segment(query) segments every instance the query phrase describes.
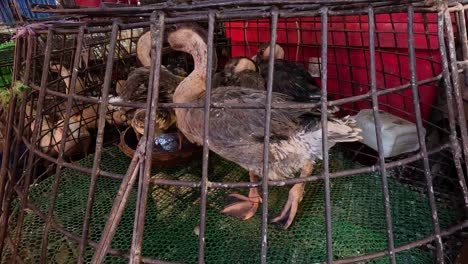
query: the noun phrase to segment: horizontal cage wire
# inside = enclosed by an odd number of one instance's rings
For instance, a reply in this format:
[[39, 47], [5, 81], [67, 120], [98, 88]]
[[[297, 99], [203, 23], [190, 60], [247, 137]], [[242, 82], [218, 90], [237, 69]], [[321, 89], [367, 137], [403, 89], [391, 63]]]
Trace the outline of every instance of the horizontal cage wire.
[[42, 9], [36, 6], [32, 11], [67, 14], [72, 19], [42, 22], [18, 29], [14, 52], [13, 85], [3, 99], [7, 115], [0, 175], [0, 250], [2, 263], [291, 263], [464, 263], [459, 254], [466, 239], [468, 192], [466, 184], [468, 146], [465, 113], [465, 70], [468, 59], [466, 18], [464, 1], [280, 1], [201, 1], [190, 3], [173, 1], [138, 7], [73, 9]]

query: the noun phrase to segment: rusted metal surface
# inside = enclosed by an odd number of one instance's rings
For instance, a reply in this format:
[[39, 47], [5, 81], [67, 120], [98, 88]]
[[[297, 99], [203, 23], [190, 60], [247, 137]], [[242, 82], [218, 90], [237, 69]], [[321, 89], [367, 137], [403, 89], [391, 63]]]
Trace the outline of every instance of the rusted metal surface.
[[278, 11], [276, 8], [271, 11], [271, 21], [270, 44], [270, 51], [268, 63], [267, 95], [265, 107], [265, 120], [264, 139], [262, 179], [262, 218], [261, 241], [261, 263], [265, 264], [267, 260], [267, 240], [268, 208], [268, 174], [269, 168], [268, 164], [269, 156], [269, 137], [270, 133], [271, 113], [272, 96], [273, 86], [274, 61], [275, 47], [277, 39]]
[[114, 201], [114, 204], [105, 228], [102, 235], [98, 246], [97, 247], [92, 260], [91, 263], [102, 263], [106, 255], [109, 250], [113, 237], [116, 231], [127, 202], [128, 198], [136, 180], [143, 162], [142, 158], [142, 154], [146, 146], [145, 137], [142, 137], [141, 142], [137, 148], [137, 150], [128, 168], [126, 176], [122, 181], [119, 191]]
[[96, 186], [96, 180], [98, 176], [98, 172], [100, 169], [101, 157], [103, 146], [104, 130], [108, 101], [109, 91], [111, 82], [113, 63], [113, 59], [116, 45], [119, 26], [117, 21], [113, 22], [108, 55], [106, 64], [103, 88], [99, 110], [98, 129], [96, 140], [96, 147], [92, 171], [91, 180], [88, 197], [82, 235], [79, 248], [78, 263], [83, 263], [84, 261], [83, 256], [88, 238], [88, 233]]
[[[22, 229], [24, 219], [26, 212], [25, 210], [27, 202], [28, 196], [28, 192], [32, 176], [32, 172], [35, 155], [31, 155], [28, 157], [28, 161], [25, 174], [25, 178], [24, 183], [22, 187], [22, 193], [20, 194], [21, 210], [19, 214], [16, 227], [17, 229], [15, 240], [15, 247], [12, 251], [12, 258], [15, 259], [18, 253], [18, 248], [20, 244], [21, 239]], [[42, 113], [45, 96], [45, 89], [47, 81], [48, 75], [48, 69], [44, 68], [42, 72], [41, 81], [41, 89], [39, 93], [37, 113]], [[47, 41], [45, 51], [44, 60], [44, 64], [48, 65], [50, 61], [52, 49], [53, 29], [49, 28], [47, 36]], [[35, 123], [34, 128], [32, 132], [31, 139], [32, 142], [36, 142], [38, 140], [40, 132], [40, 127], [42, 120], [42, 114], [35, 115]], [[35, 144], [30, 147], [33, 152], [37, 147]]]
[[382, 127], [382, 123], [380, 119], [378, 104], [378, 98], [376, 94], [377, 88], [376, 82], [375, 41], [375, 22], [374, 13], [372, 7], [369, 7], [368, 11], [369, 27], [369, 43], [370, 65], [370, 73], [371, 91], [372, 107], [374, 119], [375, 129], [378, 151], [381, 177], [382, 181], [382, 193], [384, 202], [384, 206], [386, 222], [386, 232], [388, 244], [388, 255], [392, 264], [396, 263], [394, 247], [394, 241], [393, 226], [392, 222], [388, 183], [387, 176], [387, 172], [385, 166], [385, 159], [383, 151]]
[[416, 82], [417, 78], [416, 73], [416, 63], [414, 41], [414, 11], [411, 5], [408, 9], [408, 44], [410, 63], [411, 82], [412, 88], [413, 101], [415, 112], [419, 145], [422, 156], [425, 173], [432, 219], [436, 248], [436, 253], [437, 263], [443, 263], [444, 259], [443, 246], [440, 234], [440, 228], [439, 221], [434, 194], [434, 189], [432, 181], [432, 174], [430, 168], [425, 138], [425, 134], [423, 130], [423, 125], [420, 106], [419, 91]]
[[132, 244], [129, 263], [140, 263], [142, 258], [141, 251], [147, 203], [152, 161], [152, 154], [155, 124], [157, 116], [159, 93], [160, 68], [161, 62], [162, 45], [164, 32], [164, 14], [153, 13], [151, 17], [151, 65], [152, 65], [149, 84], [148, 85], [148, 95], [146, 113], [147, 113], [145, 123], [145, 135], [147, 135], [146, 140], [144, 166], [142, 166], [140, 170], [138, 192], [137, 197], [137, 207], [135, 211], [135, 215]]
[[[45, 224], [43, 237], [42, 244], [41, 263], [44, 264], [47, 262], [47, 248], [49, 233], [51, 226], [51, 221], [54, 213], [55, 203], [56, 201], [60, 178], [60, 173], [62, 169], [64, 161], [64, 153], [67, 134], [69, 133], [69, 126], [71, 113], [71, 109], [73, 104], [73, 98], [71, 95], [75, 94], [75, 90], [81, 54], [83, 45], [82, 41], [78, 41], [77, 49], [74, 57], [73, 70], [71, 78], [70, 94], [68, 95], [66, 109], [63, 132], [62, 137], [60, 140], [60, 152], [57, 161], [56, 171], [54, 176], [54, 180], [52, 192], [52, 196], [49, 203], [47, 219]], [[84, 35], [84, 28], [82, 25], [79, 30], [78, 40], [82, 39]]]
[[207, 184], [208, 182], [208, 169], [209, 149], [208, 145], [209, 139], [209, 126], [210, 114], [211, 90], [211, 86], [213, 57], [213, 45], [214, 23], [214, 15], [211, 11], [208, 15], [208, 37], [207, 60], [207, 72], [206, 89], [204, 106], [203, 135], [202, 171], [202, 177], [200, 186], [201, 190], [200, 213], [199, 238], [198, 247], [198, 263], [204, 263], [205, 241], [206, 217], [207, 198], [208, 188]]
[[328, 140], [328, 122], [327, 85], [328, 71], [327, 72], [328, 59], [328, 8], [321, 8], [321, 16], [322, 24], [321, 33], [322, 37], [321, 50], [321, 57], [322, 63], [321, 72], [321, 112], [322, 141], [323, 165], [322, 165], [325, 194], [324, 201], [325, 199], [326, 241], [326, 255], [327, 263], [333, 263], [333, 245], [332, 232], [331, 199], [330, 180], [329, 163]]

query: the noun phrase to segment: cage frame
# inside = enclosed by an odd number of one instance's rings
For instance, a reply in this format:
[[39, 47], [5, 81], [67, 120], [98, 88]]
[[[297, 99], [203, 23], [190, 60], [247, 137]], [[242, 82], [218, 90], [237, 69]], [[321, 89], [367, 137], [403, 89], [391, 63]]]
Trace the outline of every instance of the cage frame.
[[[0, 240], [0, 250], [5, 246], [13, 248], [12, 258], [21, 263], [16, 251], [21, 237], [22, 220], [26, 209], [32, 210], [45, 221], [45, 234], [51, 228], [57, 229], [66, 236], [80, 242], [78, 263], [83, 263], [83, 253], [86, 246], [90, 245], [97, 249], [91, 263], [101, 263], [107, 253], [128, 258], [130, 263], [174, 263], [146, 258], [140, 255], [143, 237], [146, 202], [150, 180], [152, 128], [158, 107], [194, 107], [203, 108], [205, 113], [202, 178], [200, 182], [183, 182], [176, 180], [155, 180], [157, 184], [201, 188], [200, 225], [198, 263], [204, 263], [205, 226], [208, 188], [262, 187], [262, 230], [261, 263], [266, 263], [267, 250], [268, 187], [323, 180], [325, 185], [325, 208], [327, 252], [327, 263], [349, 263], [387, 256], [391, 263], [396, 263], [395, 254], [408, 249], [434, 242], [436, 246], [437, 263], [444, 263], [442, 238], [468, 227], [468, 219], [445, 230], [440, 230], [428, 157], [431, 152], [427, 150], [422, 132], [419, 128], [423, 127], [417, 86], [431, 80], [417, 81], [413, 26], [414, 12], [437, 12], [439, 49], [442, 61], [442, 73], [432, 78], [446, 81], [447, 105], [455, 105], [456, 109], [448, 107], [450, 126], [450, 142], [431, 151], [435, 152], [451, 148], [465, 204], [465, 210], [468, 210], [468, 190], [463, 170], [468, 170], [468, 138], [460, 88], [459, 71], [465, 71], [468, 66], [468, 42], [466, 27], [460, 26], [459, 31], [462, 42], [463, 61], [458, 61], [455, 52], [455, 42], [450, 13], [455, 12], [460, 22], [466, 21], [465, 12], [468, 7], [460, 4], [449, 6], [442, 0], [436, 6], [427, 7], [416, 1], [392, 8], [391, 12], [405, 10], [408, 16], [408, 44], [411, 78], [409, 84], [377, 92], [376, 82], [374, 14], [389, 10], [387, 5], [379, 6], [393, 1], [380, 2], [352, 0], [335, 2], [363, 4], [362, 8], [352, 14], [368, 14], [369, 24], [371, 90], [366, 94], [327, 102], [327, 67], [321, 67], [321, 104], [302, 103], [294, 105], [272, 105], [272, 81], [274, 58], [270, 54], [267, 89], [267, 101], [265, 107], [249, 105], [215, 104], [210, 103], [213, 39], [214, 25], [217, 19], [269, 17], [271, 24], [271, 51], [275, 48], [278, 17], [322, 16], [321, 35], [327, 36], [327, 16], [350, 14], [345, 10], [335, 10], [325, 4], [330, 1], [262, 1], [272, 5], [290, 3], [291, 10], [303, 5], [311, 9], [297, 12], [275, 7], [259, 11], [255, 1], [252, 8], [249, 1], [202, 1], [190, 7], [182, 6], [155, 5], [151, 6], [77, 10], [59, 9], [46, 12], [99, 16], [103, 14], [150, 16], [150, 22], [123, 23], [120, 19], [112, 19], [110, 50], [107, 59], [102, 100], [93, 99], [74, 94], [79, 58], [79, 51], [75, 56], [72, 78], [71, 94], [67, 95], [47, 89], [47, 69], [43, 70], [40, 87], [30, 83], [32, 89], [39, 92], [38, 113], [46, 93], [68, 99], [66, 117], [70, 116], [72, 100], [80, 100], [100, 104], [96, 155], [92, 169], [83, 168], [63, 160], [65, 140], [61, 141], [61, 151], [57, 160], [44, 154], [32, 143], [28, 147], [33, 154], [29, 157], [23, 189], [16, 189], [10, 186], [17, 167], [18, 155], [13, 156], [13, 165], [9, 167], [9, 159], [3, 158], [0, 175], [0, 194], [2, 205]], [[269, 134], [269, 126], [271, 109], [278, 108], [288, 109], [318, 107], [324, 110], [328, 107], [355, 101], [369, 97], [372, 101], [379, 151], [379, 165], [333, 173], [329, 173], [326, 120], [327, 112], [322, 110], [323, 156], [323, 170], [320, 174], [307, 177], [275, 181], [268, 180], [268, 151], [269, 137], [264, 137], [263, 177], [261, 182], [209, 182], [208, 177], [208, 129], [210, 108], [261, 108], [266, 110], [265, 135]], [[110, 78], [118, 30], [149, 25], [151, 29], [152, 49], [152, 62], [149, 91], [147, 104], [131, 104], [119, 103], [115, 105], [145, 107], [150, 114], [145, 121], [145, 136], [141, 139], [126, 175], [116, 175], [99, 169], [106, 109], [108, 102]], [[388, 245], [388, 250], [334, 261], [331, 228], [330, 179], [375, 171], [381, 171]], [[208, 58], [206, 96], [204, 103], [158, 103], [159, 68], [161, 61], [163, 30], [166, 24], [197, 20], [208, 20]], [[76, 236], [54, 222], [52, 218], [53, 206], [49, 207], [49, 213], [45, 215], [27, 201], [27, 195], [34, 155], [57, 163], [53, 193], [57, 192], [60, 170], [65, 167], [92, 174], [82, 237]], [[394, 247], [386, 169], [409, 163], [416, 160], [423, 160], [429, 199], [432, 214], [433, 232], [431, 236], [399, 247]], [[378, 114], [378, 96], [404, 89], [412, 89], [420, 148], [418, 154], [386, 164], [382, 149], [381, 123]], [[97, 176], [105, 176], [123, 180], [100, 242], [88, 241], [88, 230]], [[111, 249], [110, 244], [130, 191], [139, 176], [138, 205], [136, 209], [132, 246], [129, 254]], [[8, 217], [9, 194], [17, 191], [22, 203], [16, 237], [11, 239], [6, 232]], [[23, 141], [22, 129], [16, 130], [13, 125], [17, 97], [13, 96], [10, 101], [6, 141], [3, 157], [8, 156], [14, 134]], [[76, 33], [75, 29], [67, 30], [51, 25], [46, 31], [48, 35], [45, 56], [46, 66], [50, 58], [52, 36], [58, 32]], [[240, 14], [212, 9], [219, 7], [234, 4], [253, 11]], [[93, 32], [92, 23], [76, 23], [80, 50], [84, 32]], [[323, 65], [327, 65], [327, 37], [321, 41]], [[41, 115], [37, 115], [31, 142], [36, 142]], [[27, 63], [25, 76], [29, 76], [32, 49], [27, 49]], [[47, 239], [45, 235], [42, 247], [41, 263], [45, 263]], [[15, 57], [14, 79], [18, 79], [20, 58]], [[460, 127], [462, 147], [457, 136], [456, 120]], [[20, 49], [24, 40], [19, 38], [15, 49]], [[23, 127], [24, 116], [20, 116], [19, 127]], [[19, 146], [18, 141], [14, 146], [17, 154]], [[33, 43], [33, 38], [28, 36], [29, 43]], [[23, 101], [20, 107], [24, 110], [25, 106]], [[104, 31], [109, 29], [99, 29], [95, 32]], [[455, 119], [456, 110], [459, 120]]]

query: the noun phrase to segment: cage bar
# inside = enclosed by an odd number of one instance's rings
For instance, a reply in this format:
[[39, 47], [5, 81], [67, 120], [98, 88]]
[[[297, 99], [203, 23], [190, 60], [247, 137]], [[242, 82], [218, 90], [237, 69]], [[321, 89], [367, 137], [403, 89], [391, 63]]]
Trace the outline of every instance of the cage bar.
[[270, 50], [268, 65], [267, 96], [266, 95], [265, 109], [264, 143], [263, 154], [262, 181], [262, 209], [261, 250], [261, 263], [264, 264], [267, 260], [267, 243], [268, 235], [267, 231], [268, 217], [268, 193], [269, 153], [270, 132], [271, 114], [272, 95], [273, 87], [274, 57], [277, 38], [278, 14], [278, 10], [274, 7], [271, 12]]
[[[467, 131], [464, 127], [463, 104], [460, 91], [461, 81], [458, 76], [466, 66], [466, 53], [463, 49], [463, 61], [458, 61], [455, 55], [456, 34], [465, 46], [466, 30], [462, 25], [454, 32], [450, 16], [457, 12], [459, 21], [464, 21], [463, 5], [429, 4], [425, 1], [411, 1], [391, 7], [394, 1], [367, 1], [313, 2], [281, 1], [281, 5], [273, 7], [277, 0], [250, 4], [245, 1], [235, 10], [233, 1], [201, 1], [191, 6], [184, 4], [177, 6], [159, 4], [152, 6], [123, 9], [103, 9], [51, 11], [86, 14], [91, 21], [49, 26], [47, 30], [37, 30], [38, 35], [19, 39], [22, 58], [26, 53], [26, 65], [17, 65], [15, 69], [31, 72], [31, 77], [25, 78], [25, 83], [31, 81], [32, 95], [21, 102], [19, 118], [15, 116], [8, 124], [12, 140], [7, 153], [12, 149], [15, 154], [3, 162], [1, 175], [8, 176], [0, 186], [2, 205], [1, 223], [6, 225], [0, 232], [0, 247], [5, 258], [18, 263], [27, 262], [23, 255], [28, 217], [39, 218], [41, 227], [40, 261], [45, 264], [52, 256], [48, 249], [54, 232], [79, 245], [79, 261], [84, 262], [91, 252], [85, 248], [95, 249], [92, 263], [101, 263], [115, 257], [135, 263], [176, 263], [183, 260], [161, 256], [145, 255], [150, 203], [147, 196], [150, 184], [179, 191], [189, 187], [200, 199], [199, 216], [198, 246], [188, 261], [211, 262], [212, 244], [210, 210], [217, 209], [219, 200], [212, 204], [211, 197], [226, 192], [227, 188], [243, 188], [262, 187], [262, 213], [246, 225], [257, 222], [261, 235], [261, 252], [255, 252], [255, 260], [260, 255], [261, 263], [267, 263], [277, 251], [276, 238], [283, 235], [272, 231], [268, 221], [268, 210], [274, 208], [276, 188], [269, 187], [307, 183], [307, 187], [314, 188], [319, 184], [325, 203], [319, 205], [325, 216], [321, 225], [325, 230], [325, 236], [319, 246], [323, 246], [322, 260], [303, 260], [309, 263], [353, 263], [388, 257], [391, 263], [400, 262], [400, 257], [411, 253], [416, 248], [430, 254], [436, 253], [437, 263], [442, 263], [450, 250], [445, 241], [468, 226], [466, 215], [454, 222], [445, 222], [439, 200], [451, 196], [436, 188], [440, 171], [433, 172], [433, 165], [454, 166], [455, 173], [451, 172], [449, 180], [459, 186], [461, 193], [455, 197], [460, 203], [452, 206], [468, 208], [468, 191], [465, 175], [468, 163], [462, 159], [468, 148], [463, 140]], [[102, 158], [105, 154], [104, 127], [108, 102], [107, 95], [113, 93], [113, 84], [110, 75], [122, 55], [120, 38], [124, 29], [138, 29], [152, 27], [152, 65], [149, 89], [146, 103], [118, 102], [111, 106], [147, 109], [145, 132], [136, 149], [128, 169], [117, 172], [105, 167]], [[242, 46], [245, 54], [252, 55], [260, 42], [249, 38], [250, 20], [266, 20], [266, 26], [255, 27], [270, 33], [270, 57], [268, 63], [267, 100], [265, 105], [254, 105], [211, 102], [213, 53], [217, 42], [217, 24], [235, 21], [247, 21], [240, 30], [244, 37], [243, 42], [226, 44]], [[210, 170], [217, 165], [208, 161], [216, 156], [209, 154], [209, 114], [211, 109], [256, 109], [267, 112], [264, 125], [262, 182], [251, 182], [217, 179], [217, 173]], [[166, 24], [197, 21], [208, 24], [208, 60], [205, 101], [179, 104], [158, 101], [158, 74], [164, 52], [161, 32]], [[311, 109], [321, 109], [323, 169], [307, 177], [276, 180], [268, 180], [268, 167], [269, 127], [272, 109]], [[57, 158], [40, 150], [37, 138], [29, 138], [29, 128], [25, 119], [25, 101], [38, 102], [36, 120], [41, 119], [46, 107], [41, 105], [41, 96], [68, 102], [64, 117], [70, 117], [71, 103], [100, 105], [95, 157], [90, 165], [65, 161], [63, 151], [65, 134], [60, 142], [61, 150]], [[162, 108], [204, 108], [203, 154], [197, 179], [151, 179], [152, 132], [157, 110]], [[339, 218], [335, 218], [336, 195], [332, 179], [353, 181], [368, 172], [379, 172], [378, 189], [382, 191], [383, 208], [380, 216], [383, 226], [382, 238], [385, 244], [370, 251], [341, 255], [340, 238], [331, 235], [341, 228], [335, 225]], [[327, 135], [327, 108], [340, 105], [344, 111], [357, 112], [362, 102], [372, 105], [379, 151], [378, 164], [333, 169], [335, 158], [329, 155]], [[321, 60], [321, 101], [317, 103], [271, 104], [275, 42], [286, 44], [288, 55], [295, 54], [295, 62], [308, 64], [304, 49], [313, 49]], [[392, 188], [399, 168], [415, 172], [414, 176], [421, 177], [421, 194], [427, 201], [427, 229], [432, 218], [432, 230], [402, 241], [398, 236], [400, 221], [393, 216], [398, 208]], [[413, 93], [412, 99], [403, 102], [401, 113], [408, 115], [413, 103], [420, 150], [394, 158], [384, 158], [382, 151], [381, 121], [378, 117], [379, 108], [395, 110], [387, 97], [396, 94], [401, 96]], [[79, 47], [86, 44], [78, 36], [105, 34], [104, 40], [92, 48], [108, 48], [96, 66], [75, 66], [70, 78], [73, 86], [79, 77], [106, 64], [105, 70], [90, 90], [99, 94], [99, 98], [89, 98], [84, 94], [65, 94], [59, 90], [63, 78], [50, 81], [49, 69], [42, 69], [43, 57], [51, 57], [63, 67], [80, 60]], [[85, 222], [78, 232], [54, 217], [62, 178], [61, 173], [68, 170], [80, 173], [89, 188]], [[112, 196], [113, 205], [99, 239], [92, 235], [98, 229], [90, 230], [99, 188], [98, 181], [116, 179], [119, 193]], [[446, 105], [432, 107], [435, 111], [448, 115], [448, 124], [436, 124], [424, 118], [421, 112], [428, 104], [417, 96], [424, 93], [421, 86], [436, 86], [439, 81], [445, 81]], [[46, 212], [41, 212], [43, 205], [28, 197], [37, 186], [29, 188], [31, 183], [41, 185], [33, 177], [44, 177], [54, 175]], [[408, 16], [407, 34], [396, 28], [393, 14], [389, 14], [391, 27], [390, 32], [380, 31], [377, 15], [399, 11]], [[122, 248], [116, 245], [120, 222], [128, 218], [129, 205], [133, 214], [130, 247]], [[353, 23], [367, 23], [367, 16], [370, 28], [358, 28], [356, 32], [365, 42], [364, 47], [351, 47], [349, 26]], [[436, 147], [423, 139], [423, 125], [432, 128], [446, 137]], [[286, 30], [282, 20], [295, 22], [298, 33], [297, 44], [287, 33], [282, 41], [279, 31]], [[357, 53], [363, 53], [363, 65], [355, 67], [333, 59], [342, 54], [350, 60]], [[364, 70], [367, 74], [367, 82], [353, 80], [344, 73], [329, 67], [348, 67], [352, 76]], [[341, 15], [362, 15], [354, 22], [343, 19], [343, 30], [328, 27]], [[398, 58], [398, 73], [389, 73], [386, 68], [385, 53]], [[413, 42], [418, 36], [424, 38], [430, 53], [427, 58], [417, 53], [421, 48]], [[419, 60], [431, 63], [430, 76], [421, 78]], [[396, 43], [405, 42], [402, 46], [382, 47], [381, 34], [391, 34], [388, 40]], [[354, 154], [374, 159], [376, 154], [369, 154], [366, 150], [346, 148]], [[340, 86], [335, 95], [331, 81], [351, 86], [351, 95], [344, 94], [345, 86]], [[25, 158], [27, 167], [19, 184], [15, 182], [15, 176], [21, 169]], [[313, 30], [299, 27], [311, 16], [315, 18]], [[19, 193], [20, 213], [8, 211]], [[120, 20], [96, 22], [91, 20], [113, 14]], [[67, 34], [77, 42], [77, 47], [64, 47]], [[302, 37], [308, 34], [315, 36], [318, 42], [312, 44]], [[49, 163], [43, 172], [36, 172], [41, 160]], [[20, 158], [20, 147], [23, 143], [30, 152]], [[334, 34], [343, 34], [347, 44], [335, 44], [341, 39]], [[427, 22], [431, 15], [438, 15], [437, 24]], [[10, 113], [15, 112], [19, 104], [16, 99], [10, 102], [17, 105], [9, 109]], [[134, 183], [139, 177], [138, 194], [134, 196]], [[423, 32], [412, 28], [417, 23], [423, 23]], [[410, 66], [407, 75], [402, 75], [405, 64]], [[398, 85], [388, 85], [391, 79], [398, 79]], [[416, 12], [422, 14], [422, 22], [416, 19]], [[154, 232], [154, 238], [164, 237], [158, 232]], [[226, 244], [221, 249], [230, 251], [230, 245]], [[428, 250], [431, 244], [437, 245], [435, 250]], [[339, 48], [346, 49], [347, 54], [338, 52]], [[8, 222], [17, 230], [12, 230], [7, 226]], [[104, 76], [104, 88], [99, 87]], [[366, 89], [361, 94], [359, 84]], [[50, 44], [44, 55], [42, 49]], [[38, 48], [32, 48], [37, 40]], [[327, 94], [337, 97], [328, 99]], [[36, 83], [41, 75], [41, 84]], [[439, 161], [440, 156], [448, 160]]]
[[325, 7], [321, 9], [321, 26], [322, 24], [321, 33], [322, 38], [321, 49], [321, 82], [322, 86], [321, 93], [321, 117], [322, 137], [323, 173], [322, 171], [325, 192], [324, 192], [326, 228], [326, 243], [327, 263], [333, 263], [333, 243], [332, 234], [331, 197], [329, 167], [328, 137], [328, 112], [327, 89], [327, 83], [328, 73], [327, 69], [328, 63], [328, 8]]
[[144, 165], [141, 167], [141, 171], [145, 171], [143, 176], [140, 172], [139, 182], [137, 206], [135, 213], [134, 228], [130, 259], [130, 263], [139, 263], [141, 258], [141, 249], [146, 212], [149, 181], [150, 181], [151, 163], [153, 144], [155, 122], [156, 118], [156, 112], [158, 108], [160, 71], [161, 63], [161, 54], [164, 31], [164, 21], [165, 17], [163, 13], [158, 14], [154, 12], [151, 17], [151, 55], [151, 59], [150, 80], [148, 86], [148, 91], [149, 93], [146, 111], [147, 112], [145, 123], [145, 133], [147, 136]]
[[208, 168], [209, 150], [208, 145], [209, 141], [210, 119], [210, 112], [212, 77], [213, 56], [214, 34], [215, 12], [209, 12], [208, 17], [207, 60], [206, 73], [207, 71], [206, 82], [206, 89], [204, 101], [203, 137], [202, 171], [202, 177], [200, 186], [201, 190], [200, 211], [199, 237], [198, 244], [198, 263], [203, 264], [205, 261], [205, 241], [206, 219], [207, 198], [208, 186]]
[[[13, 248], [12, 257], [14, 260], [17, 257], [19, 244], [21, 240], [23, 221], [26, 213], [25, 211], [28, 198], [28, 191], [31, 179], [32, 170], [34, 159], [34, 155], [28, 156], [28, 162], [26, 170], [24, 184], [23, 189], [20, 194], [21, 209], [17, 222], [17, 230], [15, 240], [15, 247]], [[38, 115], [36, 115], [35, 120], [34, 129], [31, 136], [31, 142], [36, 142], [38, 138], [39, 131], [40, 125], [42, 121], [42, 110], [45, 97], [45, 88], [47, 80], [47, 68], [44, 68], [42, 72], [41, 81], [41, 89], [39, 93], [39, 97], [38, 101], [37, 110]], [[50, 61], [52, 49], [52, 41], [54, 33], [53, 29], [50, 27], [48, 30], [46, 47], [45, 49], [44, 64], [48, 65]], [[34, 151], [37, 147], [36, 144], [31, 144], [30, 151]]]
[[396, 262], [394, 247], [393, 227], [392, 225], [391, 212], [387, 174], [385, 166], [385, 159], [383, 151], [383, 145], [381, 127], [382, 129], [382, 123], [380, 119], [378, 98], [376, 94], [377, 89], [376, 78], [375, 46], [375, 22], [373, 7], [369, 6], [368, 10], [369, 30], [369, 43], [370, 65], [370, 72], [371, 92], [372, 106], [375, 128], [377, 144], [379, 154], [378, 160], [379, 160], [382, 183], [382, 194], [384, 198], [384, 205], [386, 224], [386, 232], [388, 243], [388, 253], [391, 264], [395, 264]]
[[430, 169], [427, 150], [424, 133], [422, 129], [423, 127], [419, 98], [419, 92], [418, 87], [416, 84], [416, 63], [414, 43], [414, 33], [413, 29], [414, 21], [414, 11], [412, 6], [408, 6], [408, 44], [410, 64], [413, 103], [415, 111], [418, 137], [419, 144], [422, 156], [427, 184], [429, 200], [431, 211], [434, 234], [437, 251], [436, 250], [437, 263], [444, 263], [442, 240], [440, 236], [440, 231], [439, 220], [436, 206], [432, 181], [432, 175]]
[[105, 119], [108, 102], [109, 90], [111, 83], [111, 76], [112, 72], [114, 55], [117, 39], [117, 35], [119, 27], [119, 21], [113, 21], [108, 55], [106, 64], [103, 90], [99, 109], [98, 130], [96, 138], [96, 147], [92, 171], [91, 180], [88, 197], [84, 222], [82, 232], [82, 239], [79, 248], [78, 263], [84, 263], [83, 254], [84, 254], [87, 241], [90, 221], [96, 186], [96, 180], [98, 176], [98, 171], [100, 170], [101, 156], [103, 144]]

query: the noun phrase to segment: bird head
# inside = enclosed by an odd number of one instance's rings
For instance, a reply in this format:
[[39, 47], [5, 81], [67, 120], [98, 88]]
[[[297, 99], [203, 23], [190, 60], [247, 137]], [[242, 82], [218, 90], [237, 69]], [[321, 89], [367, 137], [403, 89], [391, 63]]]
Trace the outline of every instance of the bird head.
[[231, 77], [232, 75], [240, 73], [240, 72], [248, 70], [258, 72], [258, 68], [256, 64], [252, 59], [245, 57], [238, 57], [231, 59], [226, 65], [224, 69], [224, 73], [227, 78]]
[[166, 34], [167, 40], [170, 46], [175, 50], [182, 51], [188, 53], [192, 53], [192, 51], [197, 49], [197, 46], [202, 45], [207, 45], [207, 32], [197, 24], [193, 23], [182, 23], [180, 24], [174, 24], [169, 26], [166, 30]]
[[[259, 63], [263, 61], [267, 61], [269, 59], [270, 51], [270, 44], [269, 42], [261, 44], [255, 58], [258, 64]], [[277, 44], [275, 44], [274, 54], [274, 58], [277, 59], [284, 59], [285, 55], [284, 49], [279, 45]]]

